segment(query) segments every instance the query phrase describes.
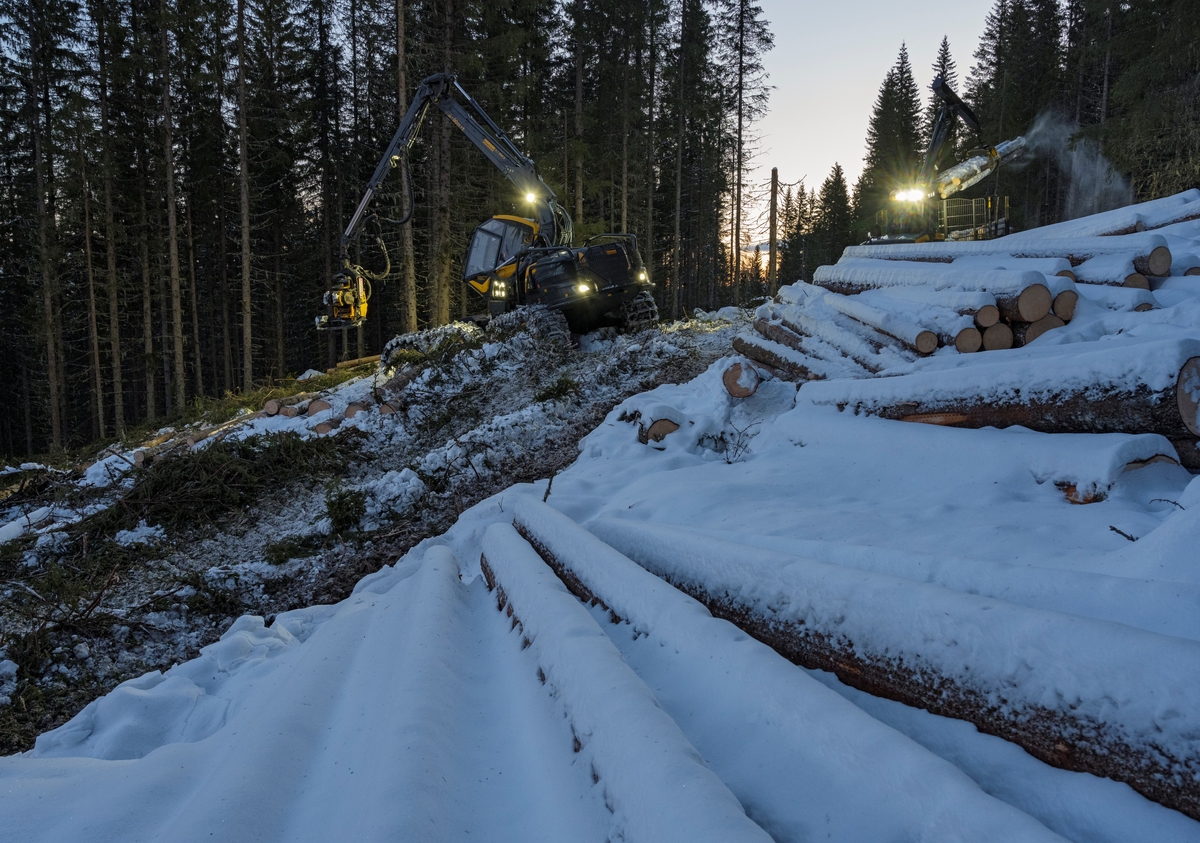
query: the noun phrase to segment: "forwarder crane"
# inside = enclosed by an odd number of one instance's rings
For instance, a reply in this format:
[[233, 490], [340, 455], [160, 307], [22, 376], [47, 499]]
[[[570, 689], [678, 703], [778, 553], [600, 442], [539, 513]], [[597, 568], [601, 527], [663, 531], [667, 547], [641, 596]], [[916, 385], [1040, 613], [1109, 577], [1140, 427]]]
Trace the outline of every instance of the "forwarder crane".
[[[427, 115], [436, 106], [515, 185], [533, 216], [498, 215], [480, 225], [472, 235], [465, 260], [463, 281], [487, 301], [486, 311], [473, 318], [480, 322], [527, 305], [562, 316], [572, 332], [581, 333], [606, 325], [630, 329], [657, 321], [658, 315], [647, 270], [638, 252], [636, 239], [630, 234], [604, 234], [574, 247], [572, 219], [537, 172], [534, 162], [523, 154], [450, 73], [438, 73], [423, 80], [373, 176], [340, 241], [341, 266], [323, 300], [329, 311], [316, 319], [318, 329], [339, 329], [359, 326], [366, 318], [372, 280], [380, 280], [387, 273], [374, 274], [351, 262], [348, 251], [369, 219], [383, 220], [369, 210], [391, 170], [405, 162]], [[414, 208], [410, 181], [407, 215], [396, 224], [409, 220]]]
[[[1022, 136], [993, 147], [982, 147], [971, 151], [967, 159], [943, 171], [938, 171], [945, 144], [955, 123], [958, 119], [980, 139], [982, 132], [977, 116], [955, 93], [942, 77], [938, 75], [931, 88], [941, 104], [931, 132], [930, 141], [914, 186], [893, 192], [892, 197], [897, 204], [892, 212], [882, 214], [886, 233], [867, 242], [872, 243], [925, 242], [946, 237], [937, 231], [937, 211], [935, 203], [976, 184], [996, 170], [1002, 162], [1010, 160], [1023, 152], [1026, 142]], [[1001, 219], [993, 219], [978, 234], [993, 237], [1002, 228]]]

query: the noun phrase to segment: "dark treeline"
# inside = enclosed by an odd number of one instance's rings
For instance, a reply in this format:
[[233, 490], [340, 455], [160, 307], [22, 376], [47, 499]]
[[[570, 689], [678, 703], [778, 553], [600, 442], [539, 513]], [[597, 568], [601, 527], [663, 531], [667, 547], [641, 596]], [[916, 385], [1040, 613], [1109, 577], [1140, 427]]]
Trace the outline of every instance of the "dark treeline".
[[[361, 332], [316, 332], [313, 321], [336, 263], [338, 238], [422, 76], [448, 69], [539, 164], [544, 178], [575, 217], [577, 238], [611, 230], [634, 232], [655, 275], [663, 314], [676, 315], [757, 295], [757, 286], [733, 282], [733, 244], [747, 239], [743, 212], [753, 124], [765, 107], [767, 88], [760, 60], [772, 41], [760, 8], [748, 0], [14, 0], [0, 0], [0, 289], [4, 300], [0, 353], [9, 364], [0, 385], [0, 450], [12, 456], [123, 435], [132, 426], [176, 418], [194, 401], [376, 351], [395, 333], [446, 323], [473, 308], [459, 280], [462, 254], [472, 228], [492, 214], [522, 212], [513, 189], [439, 113], [426, 122], [408, 168], [394, 171], [378, 206], [383, 221], [370, 227], [351, 257], [386, 276], [376, 284], [369, 320]], [[391, 224], [405, 214], [408, 172], [416, 208], [409, 226]]]
[[[1012, 226], [1021, 230], [1071, 218], [1133, 200], [1142, 201], [1200, 186], [1200, 11], [1195, 0], [997, 0], [987, 18], [968, 74], [960, 74], [946, 39], [926, 70], [914, 69], [904, 45], [881, 87], [870, 119], [863, 174], [850, 191], [838, 166], [820, 188], [784, 196], [784, 236], [788, 244], [781, 265], [781, 279], [808, 277], [817, 265], [836, 260], [845, 246], [864, 240], [894, 191], [911, 185], [924, 155], [936, 110], [929, 87], [936, 75], [944, 76], [981, 119], [982, 141], [990, 146], [1022, 134], [1029, 138], [1032, 155], [959, 195], [964, 198], [1009, 196]], [[963, 158], [978, 140], [959, 124], [942, 155], [943, 168]]]

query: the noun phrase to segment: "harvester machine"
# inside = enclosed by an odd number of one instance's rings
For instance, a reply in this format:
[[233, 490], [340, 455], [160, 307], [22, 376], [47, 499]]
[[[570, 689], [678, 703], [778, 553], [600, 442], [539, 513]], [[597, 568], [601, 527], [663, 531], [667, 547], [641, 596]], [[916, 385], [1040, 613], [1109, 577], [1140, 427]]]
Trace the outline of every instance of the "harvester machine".
[[341, 266], [323, 300], [328, 312], [316, 319], [318, 329], [340, 329], [359, 326], [366, 318], [372, 283], [388, 273], [373, 273], [350, 261], [349, 249], [369, 220], [402, 224], [412, 215], [413, 196], [407, 196], [408, 216], [398, 221], [383, 220], [370, 210], [392, 168], [403, 165], [430, 110], [436, 107], [513, 183], [530, 215], [498, 215], [480, 224], [471, 236], [464, 262], [463, 279], [475, 304], [472, 320], [482, 324], [495, 317], [524, 308], [539, 310], [539, 319], [564, 320], [572, 333], [579, 334], [606, 326], [632, 330], [658, 321], [658, 314], [648, 270], [641, 257], [635, 236], [624, 233], [598, 235], [577, 246], [573, 242], [573, 220], [537, 172], [536, 167], [450, 74], [440, 73], [424, 78], [340, 240]]
[[[953, 237], [954, 233], [940, 230], [938, 219], [939, 201], [944, 210], [947, 198], [975, 185], [995, 172], [1003, 164], [1020, 156], [1027, 145], [1023, 136], [989, 147], [985, 146], [972, 150], [962, 162], [939, 172], [939, 167], [945, 144], [956, 121], [960, 121], [979, 138], [982, 129], [976, 116], [939, 75], [931, 87], [941, 103], [921, 169], [913, 186], [892, 193], [893, 207], [880, 215], [880, 233], [867, 243], [925, 242]], [[992, 214], [978, 229], [967, 232], [966, 236], [974, 239], [989, 238], [1007, 233], [1007, 219], [994, 211], [1005, 204], [993, 201], [986, 203]]]

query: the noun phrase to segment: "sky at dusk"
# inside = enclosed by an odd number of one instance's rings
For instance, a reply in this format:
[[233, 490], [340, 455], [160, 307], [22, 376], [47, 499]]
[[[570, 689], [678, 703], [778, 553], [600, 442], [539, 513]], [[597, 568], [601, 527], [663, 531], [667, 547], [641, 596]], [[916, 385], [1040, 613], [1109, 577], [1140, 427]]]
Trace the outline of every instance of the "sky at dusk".
[[905, 41], [923, 97], [928, 99], [933, 64], [942, 35], [947, 35], [959, 75], [958, 93], [962, 93], [992, 0], [957, 0], [953, 2], [922, 0], [759, 0], [775, 37], [775, 47], [764, 59], [773, 86], [768, 113], [755, 127], [761, 139], [757, 158], [747, 179], [750, 185], [767, 185], [772, 165], [779, 168], [781, 182], [794, 182], [804, 177], [807, 185], [818, 188], [836, 161], [841, 163], [851, 187], [861, 171], [868, 120], [880, 86]]

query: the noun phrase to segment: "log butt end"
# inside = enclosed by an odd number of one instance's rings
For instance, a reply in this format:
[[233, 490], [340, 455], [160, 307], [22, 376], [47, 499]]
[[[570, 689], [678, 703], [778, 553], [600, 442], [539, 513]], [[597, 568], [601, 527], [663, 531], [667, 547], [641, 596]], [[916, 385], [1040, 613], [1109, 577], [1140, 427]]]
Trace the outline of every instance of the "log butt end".
[[984, 329], [990, 328], [998, 323], [1000, 318], [1000, 313], [998, 307], [994, 305], [985, 305], [978, 310], [975, 315], [975, 321], [979, 328]]
[[982, 333], [976, 328], [972, 327], [968, 327], [959, 332], [955, 338], [954, 344], [956, 349], [961, 353], [973, 353], [979, 351], [983, 344]]
[[742, 399], [752, 396], [756, 391], [762, 379], [758, 373], [753, 367], [739, 363], [735, 363], [726, 369], [722, 377], [722, 381], [726, 390], [731, 397]]
[[1132, 288], [1149, 290], [1150, 286], [1149, 281], [1146, 276], [1141, 273], [1136, 272], [1127, 276], [1124, 280], [1122, 286]]
[[916, 335], [914, 345], [919, 354], [930, 354], [938, 348], [938, 337], [933, 331], [923, 330]]
[[1184, 425], [1193, 436], [1200, 436], [1200, 357], [1192, 357], [1184, 363], [1177, 377], [1176, 392], [1178, 408]]
[[1048, 288], [1042, 284], [1033, 284], [1022, 291], [1017, 300], [1017, 309], [1022, 321], [1036, 322], [1049, 314], [1053, 303], [1053, 299]]
[[1164, 276], [1169, 275], [1172, 262], [1172, 256], [1168, 247], [1164, 246], [1157, 246], [1151, 252], [1147, 260], [1148, 265], [1150, 270], [1149, 274], [1157, 276]]
[[1006, 323], [998, 322], [987, 328], [983, 335], [983, 348], [988, 351], [1009, 349], [1013, 347], [1014, 338], [1012, 330]]
[[1065, 323], [1070, 322], [1074, 315], [1078, 300], [1078, 293], [1073, 290], [1064, 290], [1057, 295], [1054, 299], [1052, 310], [1053, 314]]

